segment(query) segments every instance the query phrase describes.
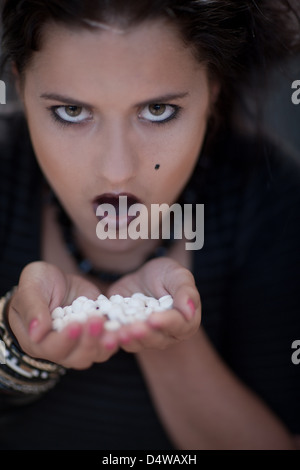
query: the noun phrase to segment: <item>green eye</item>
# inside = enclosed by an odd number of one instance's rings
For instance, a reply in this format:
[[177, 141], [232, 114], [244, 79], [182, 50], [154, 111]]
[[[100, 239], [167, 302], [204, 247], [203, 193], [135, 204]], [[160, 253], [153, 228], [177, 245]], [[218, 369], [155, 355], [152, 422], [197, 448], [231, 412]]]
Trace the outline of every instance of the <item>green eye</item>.
[[149, 106], [149, 110], [152, 115], [158, 117], [158, 116], [162, 116], [166, 111], [166, 105], [162, 104], [154, 104]]
[[89, 121], [92, 117], [92, 113], [86, 108], [74, 105], [67, 105], [63, 106], [56, 106], [51, 109], [55, 117], [61, 121], [67, 124], [78, 124]]
[[139, 116], [142, 120], [152, 122], [157, 124], [166, 122], [171, 120], [176, 117], [179, 111], [179, 106], [166, 104], [155, 103], [146, 106], [139, 114]]
[[82, 108], [77, 106], [66, 106], [65, 109], [66, 114], [71, 117], [76, 117], [80, 116], [81, 112], [82, 112]]

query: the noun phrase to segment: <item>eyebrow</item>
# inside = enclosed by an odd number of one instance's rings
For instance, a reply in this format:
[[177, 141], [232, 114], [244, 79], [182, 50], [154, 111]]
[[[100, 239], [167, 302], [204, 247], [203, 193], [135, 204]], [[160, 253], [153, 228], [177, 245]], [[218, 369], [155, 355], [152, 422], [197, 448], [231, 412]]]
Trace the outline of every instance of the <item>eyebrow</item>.
[[[71, 104], [79, 107], [94, 108], [91, 104], [80, 101], [71, 97], [58, 94], [54, 93], [44, 93], [40, 95], [40, 98], [47, 100], [54, 101], [58, 101], [65, 104]], [[164, 95], [138, 103], [136, 106], [145, 106], [148, 104], [162, 103], [166, 103], [173, 100], [182, 99], [190, 95], [187, 91], [182, 93], [172, 93]]]

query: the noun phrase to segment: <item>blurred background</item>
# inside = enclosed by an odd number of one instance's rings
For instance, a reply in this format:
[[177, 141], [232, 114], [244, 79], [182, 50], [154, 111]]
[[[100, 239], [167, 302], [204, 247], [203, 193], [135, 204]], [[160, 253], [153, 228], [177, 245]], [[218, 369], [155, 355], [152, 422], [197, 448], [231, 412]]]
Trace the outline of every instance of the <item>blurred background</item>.
[[[267, 132], [272, 134], [274, 139], [280, 141], [289, 151], [298, 156], [300, 165], [300, 104], [296, 105], [292, 103], [292, 94], [296, 91], [292, 89], [292, 83], [297, 80], [300, 80], [300, 56], [298, 60], [285, 64], [270, 74], [270, 86], [266, 97], [262, 97], [264, 105], [264, 123]], [[300, 99], [300, 90], [298, 95]]]

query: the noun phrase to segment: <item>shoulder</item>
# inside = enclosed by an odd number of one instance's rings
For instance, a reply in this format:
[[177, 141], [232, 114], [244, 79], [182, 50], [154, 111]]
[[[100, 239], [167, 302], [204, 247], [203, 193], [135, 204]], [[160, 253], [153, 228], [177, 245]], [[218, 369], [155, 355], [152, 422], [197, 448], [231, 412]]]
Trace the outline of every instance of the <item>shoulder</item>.
[[295, 155], [290, 154], [278, 145], [274, 144], [266, 138], [259, 139], [249, 136], [235, 134], [225, 139], [214, 154], [208, 177], [209, 182], [207, 202], [208, 210], [210, 202], [223, 206], [225, 213], [232, 212], [236, 230], [243, 229], [251, 232], [251, 226], [257, 229], [268, 222], [279, 223], [278, 217], [285, 219], [293, 212], [299, 213], [300, 187], [300, 152], [299, 158]]
[[[256, 189], [256, 197], [260, 198], [268, 194], [269, 191], [282, 191], [286, 185], [294, 185], [299, 182], [300, 172], [300, 148], [298, 157], [294, 154], [290, 154], [282, 147], [273, 143], [266, 137], [257, 137], [250, 135], [234, 133], [230, 133], [219, 140], [212, 155], [208, 157], [211, 161], [208, 177], [210, 183], [214, 182], [218, 184], [216, 191], [216, 197], [221, 192], [231, 188], [242, 193], [248, 191], [251, 187]], [[213, 193], [210, 189], [210, 197]]]
[[195, 254], [197, 268], [204, 263], [215, 266], [211, 271], [213, 277], [222, 271], [222, 276], [233, 276], [247, 264], [253, 262], [262, 263], [268, 253], [276, 254], [279, 250], [284, 253], [285, 260], [292, 260], [288, 247], [292, 242], [296, 249], [300, 250], [297, 241], [300, 237], [300, 161], [266, 139], [258, 141], [250, 136], [234, 134], [221, 139], [213, 155], [206, 157], [206, 163], [203, 167], [198, 201], [204, 204], [205, 217], [204, 222], [204, 248]]

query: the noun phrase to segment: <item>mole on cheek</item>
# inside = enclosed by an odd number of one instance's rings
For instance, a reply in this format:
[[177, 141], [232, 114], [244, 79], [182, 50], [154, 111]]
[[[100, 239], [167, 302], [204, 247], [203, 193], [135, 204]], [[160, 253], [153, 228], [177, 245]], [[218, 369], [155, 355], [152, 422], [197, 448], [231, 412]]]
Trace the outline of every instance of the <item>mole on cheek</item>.
[[156, 164], [155, 169], [155, 170], [159, 170], [160, 166], [160, 164]]

